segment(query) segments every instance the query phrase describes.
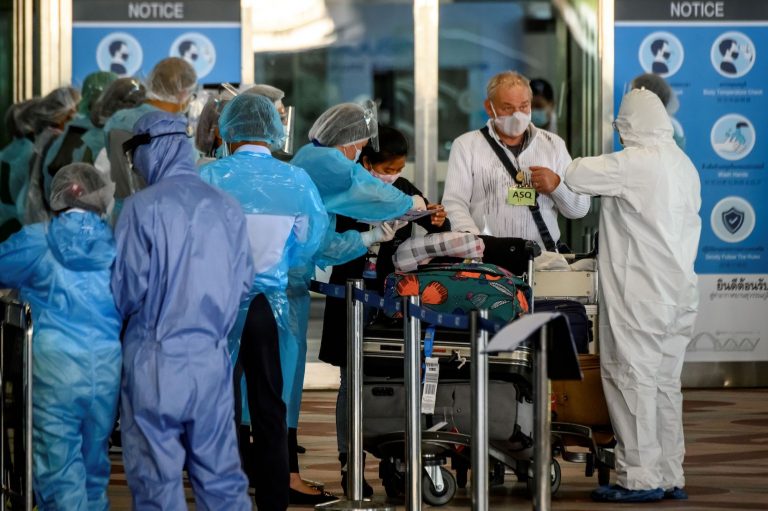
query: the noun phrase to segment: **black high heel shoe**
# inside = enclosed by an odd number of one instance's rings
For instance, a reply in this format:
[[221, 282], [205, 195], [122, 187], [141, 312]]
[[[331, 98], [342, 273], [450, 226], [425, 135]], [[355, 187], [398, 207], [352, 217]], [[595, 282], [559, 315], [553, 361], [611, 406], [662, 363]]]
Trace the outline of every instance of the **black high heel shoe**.
[[311, 494], [305, 493], [289, 488], [289, 501], [290, 505], [301, 506], [314, 506], [316, 505], [339, 500], [339, 497], [337, 497], [328, 492], [324, 491], [318, 494]]

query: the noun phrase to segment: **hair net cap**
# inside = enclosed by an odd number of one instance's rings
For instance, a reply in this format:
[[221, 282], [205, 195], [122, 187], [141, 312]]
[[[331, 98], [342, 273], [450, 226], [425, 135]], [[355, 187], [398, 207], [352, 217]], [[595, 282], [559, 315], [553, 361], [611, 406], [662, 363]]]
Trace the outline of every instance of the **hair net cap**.
[[219, 119], [219, 128], [222, 139], [227, 142], [250, 141], [259, 141], [268, 143], [271, 149], [276, 150], [283, 146], [285, 135], [284, 129], [278, 112], [273, 102], [264, 96], [251, 94], [241, 94], [228, 103], [224, 108]]
[[100, 71], [89, 74], [85, 79], [81, 91], [82, 98], [79, 107], [79, 112], [85, 115], [89, 114], [94, 104], [106, 88], [114, 81], [118, 78], [117, 74], [106, 71]]
[[186, 60], [176, 57], [168, 57], [157, 63], [150, 73], [146, 81], [147, 91], [147, 98], [177, 104], [181, 104], [188, 100], [197, 87], [197, 77], [194, 68]]
[[100, 127], [104, 126], [110, 117], [116, 112], [123, 109], [127, 109], [135, 107], [142, 103], [146, 97], [146, 90], [143, 84], [138, 80], [134, 78], [127, 77], [125, 78], [119, 78], [110, 84], [91, 108], [91, 120], [93, 124]]
[[650, 73], [646, 73], [633, 78], [631, 85], [631, 89], [646, 89], [657, 95], [670, 115], [675, 113], [679, 107], [679, 103], [676, 95], [665, 79], [655, 74]]
[[51, 186], [50, 204], [53, 211], [60, 211], [72, 208], [80, 208], [100, 214], [106, 214], [111, 208], [115, 188], [114, 183], [106, 181], [95, 167], [89, 164], [77, 162], [64, 166], [57, 172], [52, 181]]
[[327, 147], [347, 145], [376, 137], [378, 133], [378, 126], [374, 104], [370, 102], [366, 107], [353, 103], [343, 103], [332, 107], [325, 111], [315, 122], [309, 132], [310, 141], [314, 140]]
[[60, 87], [52, 91], [35, 104], [32, 111], [30, 112], [34, 119], [35, 131], [40, 133], [47, 127], [62, 124], [72, 113], [76, 111], [80, 97], [79, 91], [71, 87]]
[[285, 96], [285, 92], [273, 86], [266, 84], [256, 84], [245, 91], [244, 94], [252, 94], [265, 96], [269, 99], [274, 103], [281, 101]]
[[19, 138], [34, 134], [35, 128], [35, 119], [34, 110], [40, 99], [37, 98], [16, 103], [10, 106], [6, 112], [5, 123], [8, 132], [11, 136]]

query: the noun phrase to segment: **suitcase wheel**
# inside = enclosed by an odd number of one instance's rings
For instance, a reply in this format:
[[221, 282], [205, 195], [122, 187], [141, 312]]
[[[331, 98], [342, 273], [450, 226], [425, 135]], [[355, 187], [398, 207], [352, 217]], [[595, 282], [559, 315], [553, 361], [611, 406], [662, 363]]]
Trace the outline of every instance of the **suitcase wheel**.
[[441, 506], [450, 502], [453, 498], [457, 489], [457, 482], [452, 472], [441, 466], [439, 470], [442, 477], [442, 487], [436, 488], [435, 484], [427, 473], [423, 473], [422, 486], [422, 496], [424, 502], [433, 506]]
[[[559, 463], [553, 459], [551, 465], [551, 469], [550, 473], [551, 479], [551, 494], [554, 495], [559, 489], [561, 482], [561, 471]], [[526, 484], [528, 492], [531, 497], [535, 496], [535, 490], [536, 490], [534, 477], [527, 477]]]

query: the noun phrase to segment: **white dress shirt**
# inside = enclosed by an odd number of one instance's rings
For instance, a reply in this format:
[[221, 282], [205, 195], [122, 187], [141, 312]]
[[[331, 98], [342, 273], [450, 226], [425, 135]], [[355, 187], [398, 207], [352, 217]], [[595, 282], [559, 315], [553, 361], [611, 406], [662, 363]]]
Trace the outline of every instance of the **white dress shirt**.
[[[491, 235], [499, 237], [515, 237], [536, 241], [544, 250], [544, 245], [530, 210], [527, 206], [516, 206], [507, 204], [508, 190], [517, 184], [478, 129], [459, 136], [454, 142], [451, 149], [444, 194], [442, 202], [451, 221], [452, 230]], [[527, 142], [517, 158], [499, 139], [493, 128], [493, 121], [489, 119], [488, 124], [490, 135], [500, 144], [517, 168], [540, 166], [549, 168], [562, 178], [571, 158], [563, 140], [557, 135], [530, 125]], [[539, 194], [538, 199], [539, 208], [552, 238], [556, 242], [561, 238], [557, 220], [557, 213], [573, 220], [585, 216], [590, 206], [590, 197], [570, 191], [562, 181], [551, 194]]]

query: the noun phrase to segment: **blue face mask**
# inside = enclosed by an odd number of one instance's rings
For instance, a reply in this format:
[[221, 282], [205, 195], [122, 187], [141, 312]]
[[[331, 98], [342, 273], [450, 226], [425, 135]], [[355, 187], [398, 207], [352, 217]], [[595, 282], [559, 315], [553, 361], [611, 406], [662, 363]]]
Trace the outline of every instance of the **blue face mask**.
[[549, 123], [549, 115], [546, 109], [533, 109], [531, 115], [531, 120], [534, 125], [539, 128], [546, 128]]

